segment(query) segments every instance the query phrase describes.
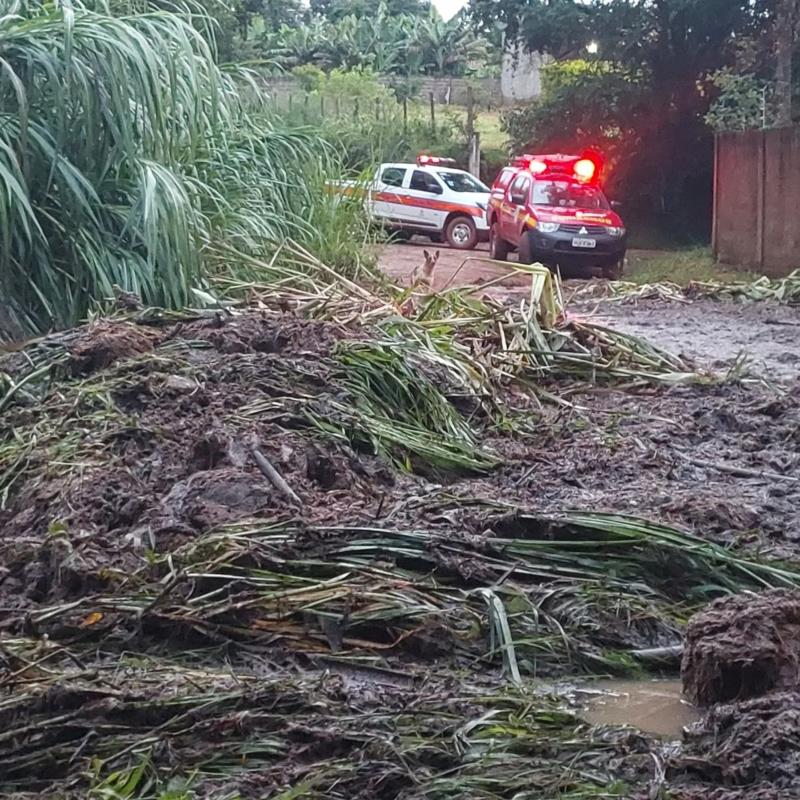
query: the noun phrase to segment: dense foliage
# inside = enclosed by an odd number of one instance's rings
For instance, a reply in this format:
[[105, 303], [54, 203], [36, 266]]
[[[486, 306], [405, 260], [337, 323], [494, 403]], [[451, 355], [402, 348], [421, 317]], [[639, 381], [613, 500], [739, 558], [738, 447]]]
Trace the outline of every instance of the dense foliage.
[[513, 107], [503, 115], [503, 124], [509, 134], [513, 151], [520, 152], [540, 148], [547, 151], [568, 152], [575, 150], [577, 144], [595, 146], [603, 152], [612, 178], [611, 192], [626, 184], [625, 174], [635, 160], [643, 143], [638, 131], [644, 117], [652, 113], [648, 105], [646, 81], [643, 73], [602, 61], [576, 60], [553, 62], [544, 69], [542, 79], [543, 94], [540, 102]]
[[368, 15], [348, 14], [344, 16], [313, 17], [302, 26], [285, 26], [266, 32], [261, 50], [263, 56], [284, 69], [311, 64], [326, 69], [368, 67], [385, 74], [418, 75], [463, 75], [486, 61], [487, 44], [474, 34], [461, 18], [445, 22], [434, 9], [425, 15], [394, 13], [386, 3], [381, 3]]
[[333, 165], [333, 157], [317, 137], [304, 131], [287, 132], [257, 117], [253, 107], [254, 90], [248, 90], [249, 103], [245, 103], [235, 81], [216, 66], [210, 48], [184, 15], [159, 11], [115, 17], [80, 6], [30, 3], [24, 10], [3, 17], [0, 45], [3, 122], [0, 132], [0, 237], [0, 290], [6, 319], [0, 327], [33, 330], [74, 323], [86, 314], [96, 300], [111, 296], [114, 285], [139, 293], [147, 304], [177, 306], [187, 303], [209, 269], [233, 265], [236, 253], [263, 253], [288, 236], [304, 241], [326, 255], [350, 241], [350, 262], [358, 246], [351, 230], [335, 230], [343, 212], [320, 188]]
[[293, 72], [304, 90], [302, 100], [289, 106], [288, 98], [276, 98], [272, 113], [282, 124], [315, 128], [333, 148], [347, 169], [358, 172], [371, 169], [379, 162], [409, 160], [424, 152], [445, 153], [465, 163], [467, 159], [466, 136], [463, 126], [463, 118], [440, 107], [432, 121], [428, 105], [411, 101], [404, 105], [397, 96], [403, 97], [405, 88], [414, 93], [414, 83], [403, 79], [393, 87], [387, 86], [374, 71], [367, 68], [349, 70], [335, 69], [328, 73], [307, 64]]

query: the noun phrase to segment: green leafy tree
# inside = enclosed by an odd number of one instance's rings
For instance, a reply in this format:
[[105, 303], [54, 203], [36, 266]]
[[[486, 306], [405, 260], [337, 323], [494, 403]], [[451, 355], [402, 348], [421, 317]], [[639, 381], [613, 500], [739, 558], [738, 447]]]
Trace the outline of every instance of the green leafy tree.
[[487, 46], [485, 41], [477, 37], [474, 33], [459, 17], [446, 22], [438, 14], [432, 13], [426, 17], [417, 19], [409, 38], [409, 49], [419, 54], [417, 62], [425, 73], [439, 75], [461, 75], [465, 73], [470, 63], [485, 60], [487, 55]]
[[463, 75], [469, 71], [471, 63], [485, 61], [487, 49], [485, 41], [481, 39], [459, 18], [446, 22], [432, 9], [424, 16], [398, 15], [391, 13], [388, 3], [381, 3], [367, 16], [348, 15], [332, 21], [319, 16], [313, 16], [307, 24], [293, 27], [285, 26], [276, 31], [267, 31], [263, 43], [263, 54], [288, 70], [303, 64], [313, 64], [325, 69], [341, 69], [370, 68], [382, 74], [408, 75]]
[[253, 15], [260, 14], [267, 29], [274, 31], [285, 25], [290, 26], [298, 25], [302, 19], [303, 12], [300, 0], [239, 0], [244, 5], [250, 10]]
[[776, 124], [784, 126], [792, 125], [793, 120], [793, 79], [794, 51], [796, 46], [798, 30], [800, 26], [800, 0], [777, 0], [775, 38], [776, 69], [775, 74], [775, 89], [777, 112]]
[[649, 114], [647, 99], [647, 84], [643, 72], [633, 72], [606, 62], [572, 60], [553, 63], [543, 71], [543, 94], [540, 102], [512, 108], [503, 115], [503, 123], [510, 136], [512, 146], [516, 152], [570, 152], [593, 148], [603, 152], [608, 162], [608, 171], [613, 177], [612, 192], [625, 186], [629, 171], [636, 162], [640, 149], [645, 146], [639, 131]]
[[[371, 16], [375, 13], [376, 3], [372, 0], [310, 0], [309, 8], [312, 15], [323, 17], [329, 20], [336, 21], [348, 16], [355, 16], [359, 18]], [[394, 16], [406, 15], [417, 16], [425, 16], [430, 12], [431, 4], [425, 0], [386, 0], [387, 11]]]

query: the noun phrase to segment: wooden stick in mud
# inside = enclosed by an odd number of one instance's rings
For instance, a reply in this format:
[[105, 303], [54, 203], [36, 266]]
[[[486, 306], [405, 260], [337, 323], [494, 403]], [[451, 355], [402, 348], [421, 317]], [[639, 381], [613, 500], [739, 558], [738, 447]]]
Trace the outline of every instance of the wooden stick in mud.
[[722, 463], [712, 462], [694, 458], [681, 453], [677, 453], [681, 458], [690, 463], [701, 468], [712, 469], [738, 477], [755, 478], [777, 481], [781, 481], [800, 482], [800, 478], [791, 475], [787, 475], [754, 469], [739, 467]]
[[302, 507], [303, 503], [276, 469], [267, 458], [257, 447], [253, 447], [252, 451], [256, 462], [259, 468], [272, 485], [293, 503]]

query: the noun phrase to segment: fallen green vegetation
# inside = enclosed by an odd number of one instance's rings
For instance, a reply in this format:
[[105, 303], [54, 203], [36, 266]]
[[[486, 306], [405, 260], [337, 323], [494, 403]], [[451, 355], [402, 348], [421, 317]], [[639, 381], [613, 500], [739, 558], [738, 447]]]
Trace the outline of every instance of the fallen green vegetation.
[[[668, 279], [655, 282], [620, 281], [611, 283], [607, 288], [606, 299], [627, 302], [633, 302], [639, 299], [659, 299], [685, 302], [700, 298], [746, 302], [770, 301], [790, 305], [800, 305], [800, 270], [796, 270], [784, 278], [770, 278], [766, 276], [757, 277], [739, 273], [734, 278], [728, 279], [721, 275], [706, 279], [694, 278], [682, 284]], [[595, 292], [594, 287], [588, 287], [588, 293]]]

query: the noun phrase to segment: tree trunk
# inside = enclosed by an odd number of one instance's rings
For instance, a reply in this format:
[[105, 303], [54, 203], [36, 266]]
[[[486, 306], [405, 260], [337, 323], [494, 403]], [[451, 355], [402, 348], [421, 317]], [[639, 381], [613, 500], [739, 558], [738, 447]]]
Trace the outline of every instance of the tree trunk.
[[800, 14], [800, 0], [779, 0], [776, 21], [776, 81], [777, 125], [782, 127], [791, 125], [793, 121], [792, 108], [793, 88], [792, 84], [793, 62], [793, 52], [795, 41], [795, 34]]

